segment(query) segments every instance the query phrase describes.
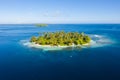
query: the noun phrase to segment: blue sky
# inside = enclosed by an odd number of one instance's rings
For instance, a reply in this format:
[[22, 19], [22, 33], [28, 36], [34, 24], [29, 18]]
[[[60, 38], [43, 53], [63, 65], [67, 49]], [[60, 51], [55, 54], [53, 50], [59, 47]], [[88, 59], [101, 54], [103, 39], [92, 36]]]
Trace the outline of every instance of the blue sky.
[[0, 22], [1, 24], [10, 23], [120, 23], [120, 0], [0, 0]]

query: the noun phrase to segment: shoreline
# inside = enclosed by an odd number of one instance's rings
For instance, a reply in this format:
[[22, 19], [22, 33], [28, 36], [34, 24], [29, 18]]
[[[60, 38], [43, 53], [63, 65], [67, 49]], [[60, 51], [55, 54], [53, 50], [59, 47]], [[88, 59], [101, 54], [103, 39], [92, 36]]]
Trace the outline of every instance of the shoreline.
[[[94, 48], [107, 46], [112, 44], [115, 43], [113, 40], [106, 36], [102, 35], [100, 35], [96, 36], [96, 34], [94, 35], [95, 34], [91, 35], [91, 39], [92, 38], [90, 42], [86, 44], [80, 45], [76, 45], [72, 46], [74, 45], [70, 46], [57, 46], [43, 45], [35, 44], [34, 42], [30, 42], [29, 39], [25, 40], [21, 40], [20, 43], [25, 46], [30, 48], [34, 48], [46, 50], [61, 50], [67, 48], [72, 48], [76, 47], [85, 48], [89, 47]], [[102, 37], [97, 37], [100, 36]]]
[[29, 47], [40, 48], [62, 48], [75, 47], [79, 47], [86, 46], [90, 46], [90, 43], [85, 44], [81, 45], [76, 45], [74, 44], [70, 46], [59, 46], [61, 45], [56, 46], [46, 45], [40, 45], [33, 42], [30, 42], [24, 45], [28, 45]]

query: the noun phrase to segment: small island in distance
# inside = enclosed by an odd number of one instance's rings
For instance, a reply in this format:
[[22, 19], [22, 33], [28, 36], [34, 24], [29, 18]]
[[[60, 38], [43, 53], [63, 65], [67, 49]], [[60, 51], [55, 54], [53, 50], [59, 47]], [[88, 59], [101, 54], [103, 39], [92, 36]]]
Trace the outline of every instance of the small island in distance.
[[73, 32], [67, 32], [62, 31], [58, 32], [48, 32], [44, 33], [41, 35], [37, 37], [33, 36], [32, 37], [30, 41], [30, 43], [31, 43], [45, 47], [47, 46], [48, 48], [48, 46], [51, 47], [56, 47], [54, 46], [61, 47], [68, 47], [73, 46], [71, 47], [75, 46], [88, 45], [89, 45], [89, 44], [91, 40], [91, 38], [89, 36], [82, 32], [83, 33]]
[[35, 26], [40, 27], [47, 27], [49, 25], [45, 24], [35, 24]]

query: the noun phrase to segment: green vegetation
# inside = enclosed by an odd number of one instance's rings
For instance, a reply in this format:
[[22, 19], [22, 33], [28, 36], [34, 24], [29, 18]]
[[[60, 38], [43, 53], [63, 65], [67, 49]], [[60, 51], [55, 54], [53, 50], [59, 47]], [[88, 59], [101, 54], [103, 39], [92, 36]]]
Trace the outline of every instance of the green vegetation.
[[35, 42], [36, 44], [45, 45], [58, 46], [58, 45], [63, 46], [70, 46], [74, 44], [77, 45], [81, 45], [85, 44], [90, 43], [91, 39], [88, 35], [86, 35], [83, 33], [73, 32], [69, 32], [65, 33], [64, 31], [59, 31], [61, 32], [51, 32], [43, 33], [41, 36], [37, 37], [33, 36], [30, 41], [31, 42]]
[[37, 27], [45, 27], [49, 25], [46, 24], [36, 24]]

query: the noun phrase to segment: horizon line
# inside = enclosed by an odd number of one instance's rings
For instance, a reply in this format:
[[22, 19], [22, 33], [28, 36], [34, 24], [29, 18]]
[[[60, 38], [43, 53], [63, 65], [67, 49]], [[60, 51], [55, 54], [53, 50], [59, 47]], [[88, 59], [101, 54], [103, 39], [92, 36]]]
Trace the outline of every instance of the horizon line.
[[19, 24], [17, 25], [22, 24], [32, 24], [30, 25], [35, 24], [120, 24], [120, 23], [114, 23], [116, 22], [110, 23], [101, 23], [97, 22], [99, 23], [0, 23], [0, 25], [8, 25], [13, 24], [11, 25], [17, 24], [15, 25]]
[[27, 25], [40, 24], [120, 24], [120, 23], [0, 23], [0, 25]]

